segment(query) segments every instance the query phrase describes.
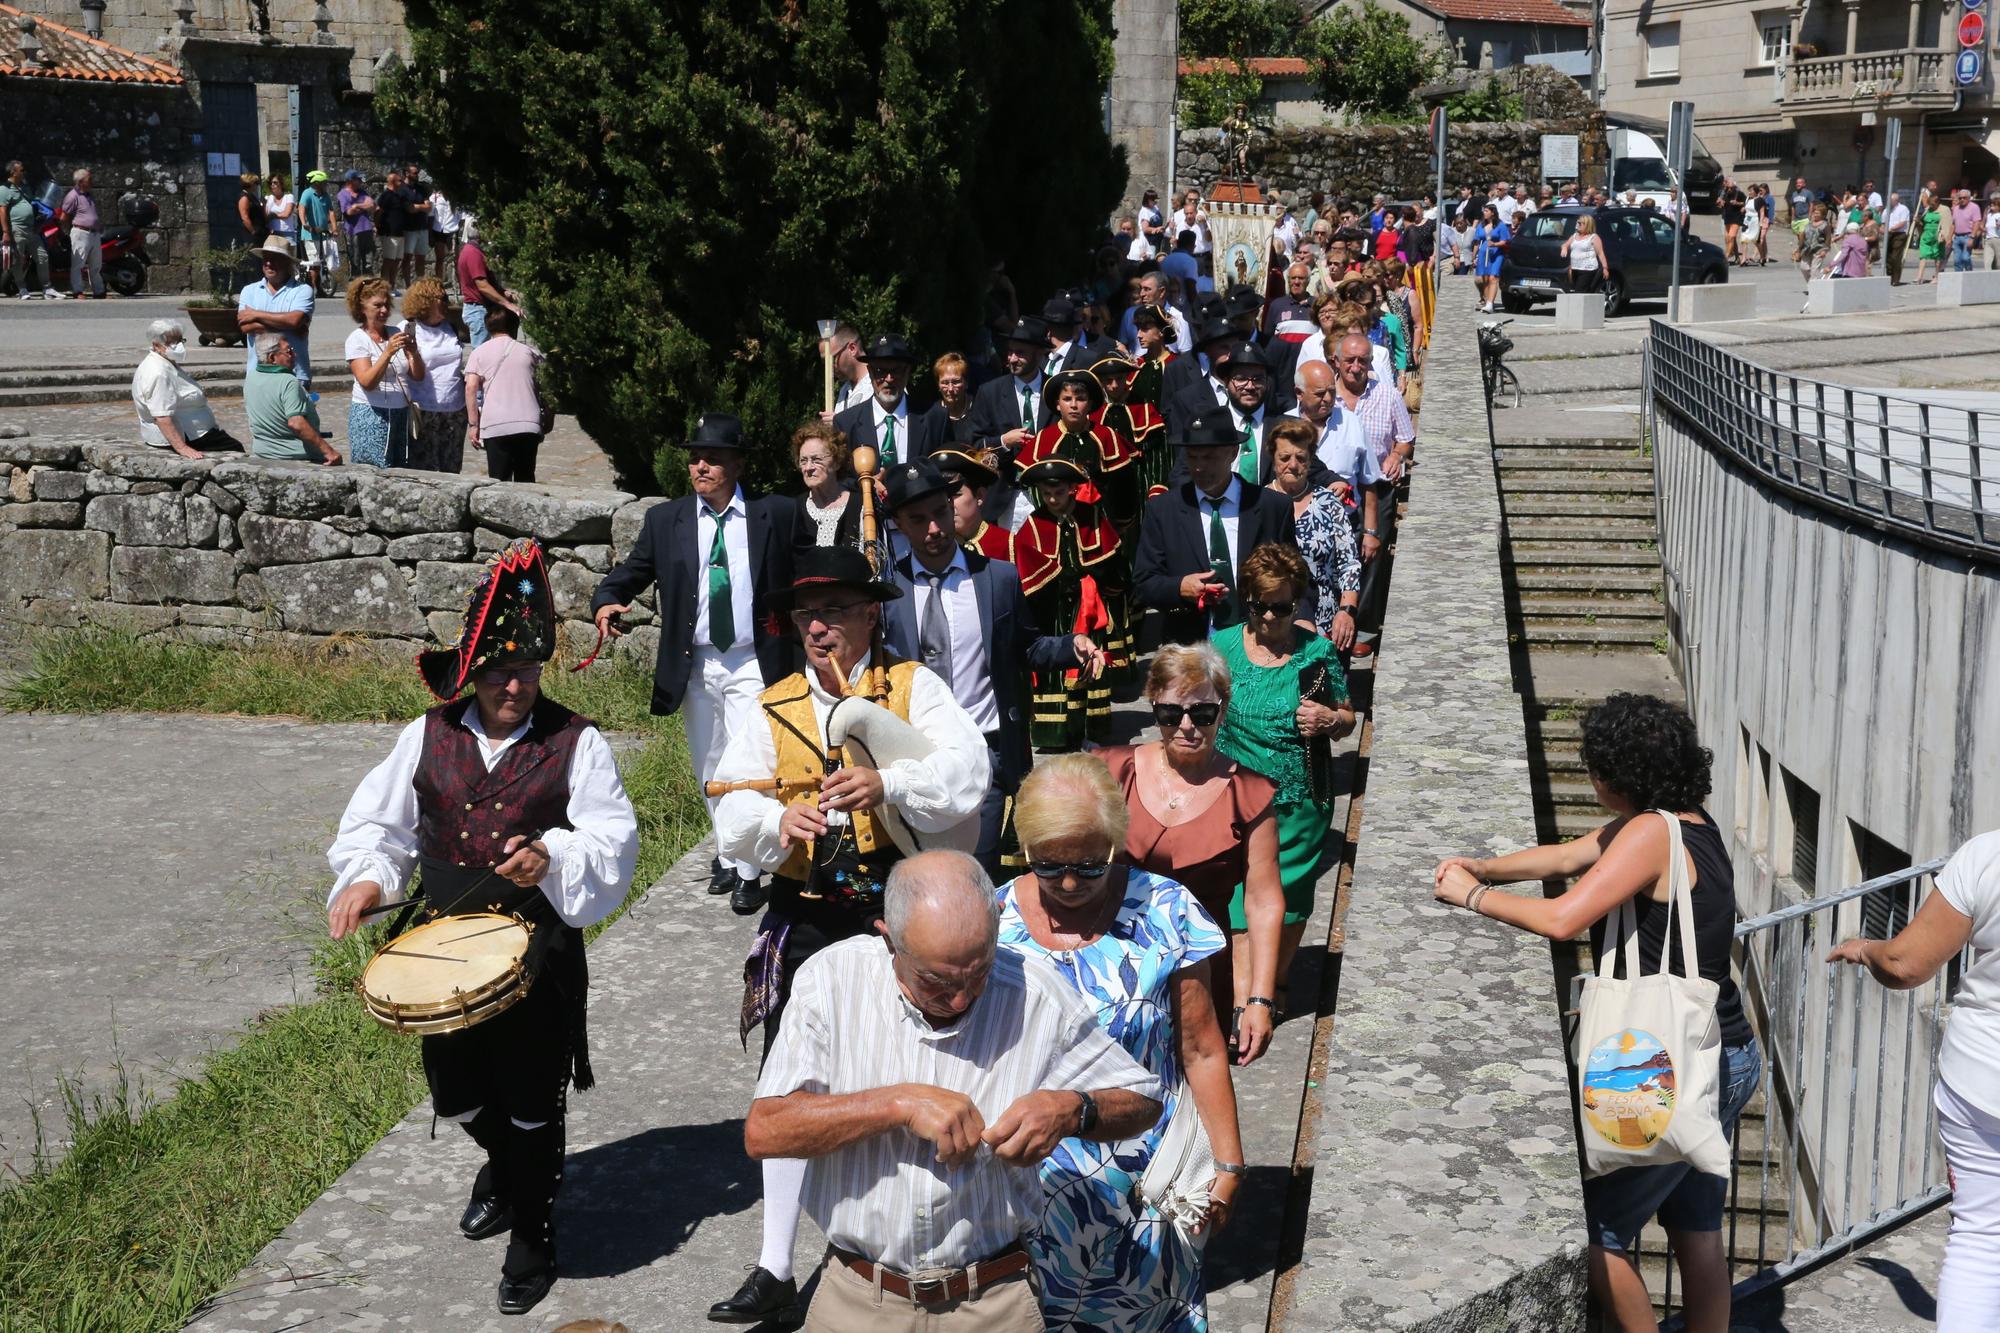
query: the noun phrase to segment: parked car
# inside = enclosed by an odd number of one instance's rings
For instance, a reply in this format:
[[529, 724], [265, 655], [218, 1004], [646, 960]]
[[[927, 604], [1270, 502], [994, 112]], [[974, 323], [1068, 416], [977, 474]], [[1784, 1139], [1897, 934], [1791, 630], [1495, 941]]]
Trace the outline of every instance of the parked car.
[[[1618, 314], [1631, 299], [1665, 298], [1670, 289], [1674, 220], [1654, 209], [1610, 205], [1594, 210], [1608, 265], [1601, 284], [1606, 315]], [[1562, 241], [1574, 233], [1578, 219], [1593, 210], [1583, 206], [1563, 206], [1540, 211], [1523, 220], [1508, 246], [1501, 271], [1502, 302], [1508, 311], [1521, 314], [1540, 301], [1550, 301], [1566, 290], [1568, 264], [1561, 252]], [[1721, 248], [1684, 232], [1681, 241], [1681, 272], [1683, 284], [1728, 282], [1730, 272]]]

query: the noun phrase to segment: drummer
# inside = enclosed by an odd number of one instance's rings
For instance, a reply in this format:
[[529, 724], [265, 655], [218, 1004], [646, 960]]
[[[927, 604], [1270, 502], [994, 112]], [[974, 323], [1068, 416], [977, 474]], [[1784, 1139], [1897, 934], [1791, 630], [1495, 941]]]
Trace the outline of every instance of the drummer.
[[407, 898], [412, 871], [421, 866], [422, 919], [489, 911], [517, 914], [533, 927], [528, 957], [532, 983], [521, 1001], [474, 1027], [422, 1038], [423, 1061], [435, 1114], [460, 1125], [486, 1153], [459, 1226], [473, 1240], [511, 1230], [496, 1296], [501, 1314], [524, 1314], [544, 1298], [558, 1273], [553, 1211], [563, 1171], [566, 1091], [592, 1086], [585, 1031], [587, 976], [581, 931], [620, 905], [634, 873], [638, 848], [637, 820], [604, 737], [594, 724], [539, 693], [540, 676], [556, 644], [556, 617], [542, 551], [533, 541], [515, 544], [496, 558], [472, 593], [458, 645], [419, 654], [419, 671], [440, 704], [404, 728], [389, 757], [363, 780], [347, 807], [328, 857], [336, 876], [328, 923], [335, 940], [354, 932], [368, 909]]
[[[742, 790], [723, 795], [715, 811], [720, 853], [774, 872], [769, 910], [746, 965], [740, 1036], [762, 1023], [767, 1053], [776, 1037], [797, 967], [828, 944], [877, 929], [888, 871], [903, 855], [876, 811], [890, 805], [917, 835], [938, 833], [977, 818], [991, 780], [989, 750], [981, 732], [942, 679], [922, 665], [887, 654], [885, 709], [911, 724], [932, 749], [923, 758], [899, 758], [881, 770], [849, 765], [828, 773], [827, 720], [842, 694], [863, 693], [882, 603], [902, 595], [894, 585], [876, 579], [866, 556], [853, 547], [819, 547], [799, 551], [792, 588], [777, 595], [779, 613], [788, 613], [804, 644], [806, 669], [766, 689], [760, 699], [764, 725], [748, 725], [732, 735], [714, 775], [720, 783], [827, 775], [814, 787], [776, 793]], [[717, 1322], [754, 1323], [789, 1312], [798, 1295], [792, 1265], [806, 1164], [800, 1158], [763, 1161], [764, 1203], [762, 1254], [738, 1292], [710, 1308]]]

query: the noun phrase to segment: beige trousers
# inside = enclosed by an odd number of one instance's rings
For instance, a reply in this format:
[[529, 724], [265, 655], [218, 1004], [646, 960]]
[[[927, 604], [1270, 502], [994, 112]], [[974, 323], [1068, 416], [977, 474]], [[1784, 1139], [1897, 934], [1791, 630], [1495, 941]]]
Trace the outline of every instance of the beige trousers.
[[829, 1255], [821, 1267], [819, 1284], [805, 1321], [805, 1333], [1009, 1333], [1043, 1333], [1044, 1325], [1030, 1267], [959, 1301], [924, 1306], [878, 1288]]

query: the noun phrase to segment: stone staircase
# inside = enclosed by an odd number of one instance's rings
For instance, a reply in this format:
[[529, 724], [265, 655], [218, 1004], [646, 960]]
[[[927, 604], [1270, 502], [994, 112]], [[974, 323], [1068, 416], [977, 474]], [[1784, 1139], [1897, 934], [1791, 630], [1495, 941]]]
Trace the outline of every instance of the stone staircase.
[[[142, 347], [128, 361], [0, 370], [0, 409], [72, 404], [106, 403], [130, 400], [133, 372], [144, 354]], [[240, 398], [244, 383], [240, 348], [225, 361], [212, 355], [200, 361], [191, 356], [184, 370], [212, 398]], [[343, 362], [316, 373], [313, 386], [324, 402], [346, 398], [354, 378]]]
[[1537, 441], [1530, 445], [1505, 445], [1495, 452], [1507, 523], [1521, 640], [1532, 648], [1585, 651], [1653, 648], [1665, 629], [1654, 521], [1652, 464], [1629, 439], [1581, 438]]

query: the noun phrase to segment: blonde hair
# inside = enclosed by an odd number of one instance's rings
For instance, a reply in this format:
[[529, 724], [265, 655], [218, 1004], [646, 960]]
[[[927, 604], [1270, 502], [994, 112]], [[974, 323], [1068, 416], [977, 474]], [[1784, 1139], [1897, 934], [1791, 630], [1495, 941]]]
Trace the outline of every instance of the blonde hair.
[[346, 308], [356, 324], [365, 324], [363, 305], [379, 296], [386, 297], [391, 295], [393, 289], [387, 280], [377, 277], [363, 277], [355, 278], [348, 287], [345, 298]]
[[1578, 219], [1576, 230], [1577, 235], [1589, 235], [1595, 232], [1596, 225], [1594, 216], [1586, 214]]
[[427, 277], [414, 280], [405, 291], [402, 306], [402, 312], [406, 318], [429, 323], [432, 316], [445, 310], [447, 303], [446, 291], [442, 283], [436, 279]]
[[1147, 678], [1145, 694], [1149, 702], [1155, 702], [1170, 689], [1195, 690], [1205, 684], [1212, 688], [1226, 709], [1231, 695], [1231, 677], [1229, 667], [1216, 649], [1205, 642], [1191, 645], [1164, 645], [1156, 653]]
[[1129, 815], [1123, 794], [1106, 764], [1094, 754], [1074, 753], [1055, 756], [1038, 762], [1022, 784], [1014, 799], [1013, 814], [1016, 834], [1024, 852], [1031, 854], [1036, 847], [1076, 838], [1101, 836], [1107, 839], [1113, 855], [1123, 849]]

